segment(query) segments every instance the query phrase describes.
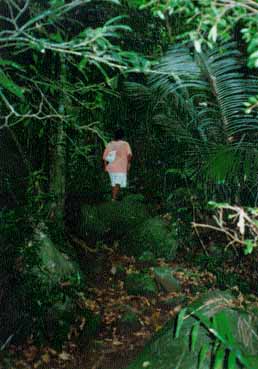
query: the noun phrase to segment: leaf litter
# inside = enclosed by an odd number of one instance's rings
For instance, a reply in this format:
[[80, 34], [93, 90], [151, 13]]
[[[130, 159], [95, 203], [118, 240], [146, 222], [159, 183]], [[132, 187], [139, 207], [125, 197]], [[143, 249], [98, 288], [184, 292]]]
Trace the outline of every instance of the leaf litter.
[[[205, 290], [211, 290], [216, 288], [216, 276], [210, 272], [198, 268], [180, 261], [167, 263], [162, 259], [158, 259], [158, 266], [170, 267], [175, 271], [173, 274], [181, 284], [181, 291], [168, 293], [161, 289], [156, 297], [152, 297], [128, 295], [124, 285], [124, 276], [117, 277], [117, 265], [122, 265], [127, 275], [141, 270], [133, 257], [115, 255], [109, 248], [105, 255], [107, 262], [104, 264], [112, 267], [104, 273], [105, 277], [102, 283], [98, 283], [87, 290], [87, 298], [83, 295], [78, 298], [78, 306], [86, 308], [96, 314], [101, 314], [101, 330], [97, 336], [92, 338], [91, 342], [81, 346], [79, 337], [87, 322], [84, 317], [79, 317], [76, 325], [72, 326], [66, 341], [59, 352], [54, 348], [42, 345], [38, 347], [31, 338], [25, 344], [17, 346], [11, 345], [3, 355], [3, 359], [0, 363], [0, 369], [124, 369], [137, 354], [154, 333], [161, 329], [168, 320], [176, 316], [183, 306], [183, 301], [192, 302]], [[136, 330], [120, 331], [118, 326], [121, 317], [129, 309], [137, 315], [140, 323]], [[238, 295], [236, 299], [236, 307], [245, 304], [250, 304], [258, 306], [258, 297], [250, 294], [250, 301], [243, 297], [237, 286], [233, 288]], [[153, 270], [149, 268], [148, 272], [152, 276]], [[144, 367], [148, 367], [149, 363], [145, 362]], [[229, 269], [234, 267], [228, 265]]]

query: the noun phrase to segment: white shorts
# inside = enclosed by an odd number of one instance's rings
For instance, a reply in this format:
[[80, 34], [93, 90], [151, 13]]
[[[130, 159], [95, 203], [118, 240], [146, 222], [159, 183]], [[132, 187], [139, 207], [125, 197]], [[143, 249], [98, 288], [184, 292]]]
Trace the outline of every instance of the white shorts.
[[120, 185], [121, 188], [125, 188], [127, 185], [127, 173], [121, 173], [109, 172], [109, 174], [111, 182], [111, 186], [114, 187], [116, 186], [114, 185]]

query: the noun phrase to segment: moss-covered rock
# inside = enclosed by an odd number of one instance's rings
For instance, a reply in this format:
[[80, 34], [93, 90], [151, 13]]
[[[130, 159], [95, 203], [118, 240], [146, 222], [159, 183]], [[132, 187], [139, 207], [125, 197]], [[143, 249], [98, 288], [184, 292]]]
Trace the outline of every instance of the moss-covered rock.
[[61, 252], [49, 237], [45, 229], [37, 228], [34, 237], [25, 247], [25, 257], [27, 265], [26, 268], [25, 273], [36, 279], [41, 287], [49, 291], [52, 289], [57, 287], [60, 283], [69, 279], [71, 280], [75, 280], [82, 277], [79, 267], [75, 262], [70, 259], [68, 255]]
[[81, 223], [78, 230], [81, 237], [92, 242], [102, 241], [104, 239], [108, 239], [109, 241], [122, 240], [140, 224], [144, 222], [149, 216], [146, 206], [138, 199], [133, 196], [127, 196], [122, 201], [112, 202], [106, 202], [95, 206], [93, 205], [83, 205], [81, 211]]
[[157, 286], [155, 282], [152, 277], [147, 274], [143, 273], [130, 273], [132, 274], [128, 274], [125, 280], [125, 287], [129, 295], [136, 295], [153, 296], [157, 295], [158, 291]]
[[164, 257], [171, 260], [175, 257], [178, 244], [175, 230], [170, 228], [160, 217], [151, 218], [147, 207], [144, 203], [142, 197], [138, 195], [131, 195], [126, 197], [121, 201], [103, 203], [95, 206], [87, 205], [83, 205], [81, 212], [81, 223], [78, 230], [80, 236], [84, 239], [94, 243], [102, 241], [112, 242], [116, 240], [120, 241], [119, 246], [121, 252], [129, 255], [138, 256], [142, 255], [144, 251], [152, 252], [155, 257]]
[[85, 311], [80, 312], [80, 316], [81, 314], [85, 319], [85, 323], [82, 330], [79, 340], [80, 344], [85, 343], [93, 337], [100, 331], [102, 323], [100, 314], [96, 314], [91, 311], [87, 309], [83, 310]]
[[176, 256], [177, 246], [178, 246], [176, 234], [170, 229], [168, 227], [161, 218], [157, 217], [153, 218], [150, 218], [136, 228], [132, 234], [128, 235], [128, 241], [129, 247], [127, 247], [127, 253], [131, 254], [135, 256], [141, 255], [145, 251], [150, 251], [157, 257], [163, 257], [172, 260]]
[[178, 280], [173, 276], [173, 271], [171, 268], [167, 267], [155, 267], [154, 270], [154, 275], [157, 282], [161, 287], [163, 289], [167, 292], [176, 292], [180, 290], [180, 284]]
[[66, 254], [60, 251], [58, 247], [54, 244], [48, 234], [47, 226], [39, 223], [32, 238], [22, 249], [22, 256], [24, 260], [24, 266], [20, 291], [16, 292], [25, 300], [23, 296], [27, 296], [26, 301], [26, 308], [30, 311], [31, 321], [31, 329], [36, 337], [46, 338], [59, 346], [67, 337], [71, 324], [76, 320], [77, 308], [74, 302], [75, 291], [79, 291], [81, 287], [81, 283], [84, 277], [78, 265]]
[[71, 325], [75, 319], [76, 306], [70, 297], [66, 296], [63, 301], [58, 301], [48, 308], [44, 317], [43, 316], [44, 333], [45, 337], [50, 340], [53, 345], [60, 347], [65, 340], [67, 340]]
[[100, 212], [98, 206], [90, 205], [86, 205], [84, 204], [81, 209], [81, 220], [78, 228], [78, 232], [81, 237], [86, 240], [94, 243], [103, 239], [106, 231], [107, 231], [110, 224], [105, 222], [104, 218], [100, 217]]
[[125, 334], [130, 332], [131, 331], [137, 331], [141, 326], [138, 315], [133, 311], [129, 309], [126, 309], [128, 310], [124, 312], [120, 319], [119, 319], [117, 328], [119, 333], [121, 334]]
[[[141, 369], [145, 367], [152, 369], [197, 369], [199, 358], [201, 348], [207, 345], [207, 353], [202, 364], [202, 369], [210, 369], [212, 360], [214, 360], [214, 339], [207, 329], [200, 325], [194, 350], [191, 350], [191, 336], [193, 327], [198, 321], [194, 316], [190, 315], [184, 321], [178, 338], [175, 338], [175, 321], [171, 320], [161, 329], [145, 347], [132, 364], [126, 369]], [[228, 292], [214, 291], [204, 295], [189, 307], [190, 311], [201, 314], [207, 318], [216, 317], [217, 327], [221, 335], [226, 334], [227, 338], [231, 336], [231, 344], [235, 347], [250, 360], [250, 368], [257, 368], [258, 343], [257, 332], [256, 317], [244, 311], [237, 310], [232, 308], [232, 304], [233, 298]], [[235, 369], [241, 369], [240, 363], [236, 363]]]
[[43, 224], [39, 224], [36, 229], [30, 241], [27, 242], [21, 249], [21, 258], [23, 262], [22, 274], [24, 278], [24, 282], [29, 290], [31, 289], [31, 293], [42, 294], [41, 298], [46, 299], [46, 294], [51, 293], [52, 290], [57, 291], [62, 283], [69, 281], [69, 285], [75, 285], [83, 278], [83, 274], [82, 274], [78, 264], [67, 254], [61, 251], [49, 236], [47, 227]]
[[170, 297], [164, 300], [162, 300], [159, 302], [159, 306], [162, 308], [167, 309], [173, 309], [179, 305], [184, 306], [186, 305], [188, 300], [186, 296], [180, 296], [176, 297]]
[[144, 251], [141, 256], [137, 259], [137, 263], [139, 266], [144, 268], [145, 267], [156, 266], [157, 264], [157, 259], [153, 253], [153, 252], [146, 250], [148, 251]]

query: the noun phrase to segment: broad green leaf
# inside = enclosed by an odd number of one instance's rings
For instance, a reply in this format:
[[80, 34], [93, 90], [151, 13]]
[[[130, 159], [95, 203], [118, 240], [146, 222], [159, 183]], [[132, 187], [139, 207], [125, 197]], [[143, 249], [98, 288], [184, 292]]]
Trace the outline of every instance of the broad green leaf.
[[13, 80], [6, 75], [3, 70], [0, 69], [0, 85], [10, 92], [17, 96], [17, 97], [22, 98], [24, 93], [23, 89], [13, 82]]
[[225, 352], [225, 348], [222, 346], [216, 351], [214, 364], [213, 369], [223, 369], [224, 363]]
[[229, 205], [226, 203], [220, 203], [213, 201], [209, 201], [208, 204], [210, 207], [215, 208], [219, 208]]
[[159, 10], [154, 14], [162, 20], [165, 20], [165, 16], [163, 12]]
[[[257, 102], [257, 97], [253, 96], [249, 98], [250, 103], [252, 104], [256, 104]], [[258, 58], [258, 53], [257, 56]]]
[[258, 50], [256, 51], [250, 55], [250, 58], [253, 58], [258, 59]]
[[193, 326], [192, 330], [191, 331], [191, 351], [194, 352], [198, 336], [199, 328], [200, 323], [198, 322], [196, 322]]
[[213, 150], [210, 152], [207, 164], [207, 176], [216, 182], [220, 181], [224, 182], [227, 177], [235, 170], [239, 164], [237, 160], [237, 154], [238, 154], [236, 149], [232, 149], [232, 147], [227, 147], [227, 145], [218, 145], [215, 150]]
[[208, 344], [204, 344], [201, 349], [199, 353], [198, 362], [198, 368], [196, 369], [202, 369], [202, 366], [209, 352], [209, 346]]
[[34, 41], [29, 43], [30, 47], [33, 49], [38, 51], [42, 53], [45, 53], [45, 48], [42, 42], [43, 41], [38, 40], [38, 42], [34, 42]]
[[52, 8], [57, 8], [62, 6], [66, 3], [65, 2], [64, 0], [51, 0], [50, 3]]
[[258, 49], [258, 37], [254, 37], [249, 43], [247, 50], [249, 53], [253, 52], [253, 51]]
[[38, 135], [39, 139], [40, 138], [43, 136], [44, 132], [44, 127], [42, 127], [39, 132]]
[[116, 76], [112, 78], [107, 81], [108, 84], [112, 89], [116, 89], [118, 85], [118, 76]]
[[236, 356], [234, 352], [230, 352], [228, 358], [228, 365], [227, 369], [237, 369]]
[[234, 342], [234, 338], [231, 333], [230, 328], [227, 317], [224, 311], [222, 311], [214, 315], [212, 320], [213, 322], [213, 327], [216, 331], [218, 336], [227, 341], [231, 344]]
[[109, 20], [105, 23], [105, 26], [109, 26], [114, 24], [115, 22], [126, 19], [127, 18], [129, 18], [123, 15], [119, 15], [121, 16], [114, 17]]
[[179, 336], [180, 331], [184, 320], [187, 309], [188, 308], [184, 308], [179, 312], [177, 320], [176, 327], [175, 337], [178, 338]]
[[248, 239], [244, 241], [245, 243], [245, 245], [244, 254], [247, 255], [252, 253], [254, 246], [255, 248], [254, 240]]
[[258, 355], [245, 355], [244, 359], [244, 363], [247, 369], [257, 369], [258, 367]]
[[78, 68], [81, 72], [83, 70], [88, 62], [88, 57], [87, 59], [86, 57], [82, 59], [78, 65]]
[[58, 33], [54, 33], [49, 35], [49, 39], [54, 41], [57, 42], [61, 42], [63, 41], [62, 34], [61, 36], [60, 32], [56, 32]]
[[215, 24], [211, 29], [209, 33], [208, 38], [214, 42], [216, 42], [218, 33], [217, 32], [217, 25]]

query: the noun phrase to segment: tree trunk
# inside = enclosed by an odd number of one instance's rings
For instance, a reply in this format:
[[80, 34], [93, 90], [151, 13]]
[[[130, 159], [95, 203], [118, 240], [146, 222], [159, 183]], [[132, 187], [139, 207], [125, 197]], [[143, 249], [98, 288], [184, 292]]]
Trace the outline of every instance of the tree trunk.
[[[53, 196], [53, 200], [51, 206], [51, 220], [57, 223], [55, 224], [61, 232], [64, 231], [64, 221], [65, 199], [66, 175], [66, 136], [65, 132], [64, 121], [60, 119], [53, 127], [51, 134], [51, 148], [50, 179], [49, 186], [50, 192]], [[64, 57], [61, 54], [60, 59], [61, 66], [60, 67], [60, 75], [61, 85], [64, 85], [66, 78], [66, 70]], [[61, 90], [61, 94], [58, 108], [59, 112], [62, 116], [65, 112], [65, 97]]]

